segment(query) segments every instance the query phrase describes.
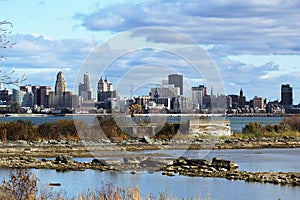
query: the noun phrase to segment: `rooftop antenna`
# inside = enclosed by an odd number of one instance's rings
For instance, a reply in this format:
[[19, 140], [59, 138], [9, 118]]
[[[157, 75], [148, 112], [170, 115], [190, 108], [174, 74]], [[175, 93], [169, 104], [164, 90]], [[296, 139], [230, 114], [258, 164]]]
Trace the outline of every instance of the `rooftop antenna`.
[[130, 100], [132, 98], [133, 94], [134, 87], [133, 84], [130, 84]]
[[88, 73], [87, 66], [87, 61], [86, 64], [86, 75]]

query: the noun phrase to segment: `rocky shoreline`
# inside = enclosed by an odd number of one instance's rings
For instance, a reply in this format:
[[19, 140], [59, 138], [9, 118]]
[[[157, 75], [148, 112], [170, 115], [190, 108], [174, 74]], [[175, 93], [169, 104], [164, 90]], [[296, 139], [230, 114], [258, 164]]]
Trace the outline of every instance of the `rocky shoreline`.
[[238, 171], [238, 164], [228, 160], [224, 160], [219, 158], [213, 158], [212, 161], [204, 160], [199, 160], [183, 158], [178, 158], [174, 163], [163, 168], [163, 175], [173, 176], [177, 174], [185, 176], [198, 177], [204, 177], [225, 178], [229, 180], [243, 180], [249, 182], [255, 182], [276, 184], [283, 185], [300, 186], [300, 172], [254, 172]]
[[102, 171], [129, 171], [133, 174], [135, 174], [137, 170], [158, 171], [162, 171], [162, 175], [173, 176], [177, 174], [182, 176], [199, 177], [221, 178], [225, 178], [229, 180], [241, 180], [249, 182], [253, 182], [277, 184], [284, 186], [300, 186], [300, 172], [254, 172], [238, 171], [238, 164], [231, 161], [218, 158], [213, 158], [212, 161], [197, 159], [190, 159], [183, 157], [181, 157], [175, 160], [147, 157], [124, 157], [123, 162], [119, 160], [107, 160], [93, 159], [89, 162], [81, 162], [73, 160], [72, 157], [64, 155], [60, 155], [53, 159], [39, 159], [31, 157], [22, 156], [16, 157], [4, 157], [0, 159], [0, 168], [7, 168], [16, 169], [20, 168], [49, 169], [59, 171], [83, 171], [87, 169], [90, 169]]
[[74, 157], [85, 157], [94, 156], [96, 151], [101, 156], [103, 151], [121, 152], [126, 151], [135, 152], [135, 151], [171, 149], [191, 149], [195, 150], [208, 149], [251, 149], [274, 148], [300, 148], [300, 138], [287, 137], [281, 138], [270, 138], [248, 139], [229, 138], [225, 139], [182, 139], [160, 140], [153, 140], [145, 136], [145, 137], [138, 140], [113, 141], [100, 139], [96, 141], [79, 141], [57, 140], [29, 141], [20, 140], [16, 141], [4, 141], [0, 142], [0, 157], [16, 156], [23, 155], [21, 156], [40, 157], [54, 157], [60, 154], [65, 154]]
[[[18, 141], [0, 142], [0, 168], [24, 168], [47, 169], [60, 171], [81, 170], [90, 169], [104, 171], [129, 171], [134, 174], [137, 171], [162, 171], [163, 175], [173, 176], [177, 174], [185, 176], [213, 177], [218, 178], [225, 178], [231, 180], [242, 180], [252, 182], [270, 183], [283, 185], [300, 186], [300, 172], [290, 172], [286, 173], [280, 172], [251, 172], [239, 171], [236, 163], [216, 158], [211, 161], [203, 160], [190, 160], [186, 158], [181, 158], [174, 160], [167, 158], [162, 155], [150, 154], [152, 155], [143, 154], [139, 151], [156, 150], [181, 149], [248, 149], [271, 148], [300, 148], [300, 138], [290, 138], [292, 137], [280, 138], [240, 139], [232, 138], [214, 140], [210, 139], [183, 140], [179, 139], [167, 140], [152, 140], [145, 137], [138, 140], [123, 141], [113, 142], [108, 140], [88, 141], [69, 141], [65, 140], [31, 141]], [[90, 158], [90, 160], [85, 162], [81, 162], [75, 159], [81, 157]]]

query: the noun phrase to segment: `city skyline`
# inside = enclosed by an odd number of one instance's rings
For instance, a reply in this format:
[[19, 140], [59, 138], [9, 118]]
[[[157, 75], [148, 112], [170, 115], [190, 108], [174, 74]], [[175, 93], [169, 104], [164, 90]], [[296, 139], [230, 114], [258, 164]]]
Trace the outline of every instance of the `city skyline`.
[[[255, 95], [252, 97], [247, 97], [245, 94], [246, 91], [242, 88], [235, 93], [227, 94], [229, 93], [222, 94], [217, 94], [219, 95], [223, 95], [228, 96], [233, 95], [246, 97], [243, 101], [254, 99], [255, 97], [262, 98], [266, 99], [267, 102], [274, 101], [278, 101], [280, 102], [285, 94], [282, 93], [284, 89], [282, 88], [287, 88], [289, 95], [288, 93], [289, 104], [297, 105], [300, 104], [294, 101], [295, 97], [294, 89], [292, 85], [288, 83], [281, 83], [278, 94], [278, 98], [271, 100], [262, 95]], [[92, 93], [93, 95], [86, 99], [82, 96], [84, 101], [89, 101], [93, 99], [100, 101], [98, 95], [99, 91], [104, 92], [109, 91], [113, 91], [113, 82], [109, 82], [107, 76], [105, 76], [104, 81], [102, 75], [96, 85], [92, 85], [89, 81], [89, 74], [86, 68], [86, 72], [82, 75], [84, 82], [89, 83], [91, 88], [97, 88]], [[184, 77], [179, 74], [169, 74], [168, 77], [169, 81], [166, 79], [162, 79], [162, 85], [159, 85], [159, 87], [166, 87], [169, 84], [179, 88], [184, 88], [183, 81]], [[209, 95], [218, 95], [214, 93], [212, 94], [214, 88], [208, 88], [204, 85], [199, 84], [199, 86], [195, 85], [188, 89], [192, 92], [193, 88], [205, 87], [205, 94]], [[136, 96], [135, 95], [132, 97], [144, 96], [148, 95], [154, 91], [155, 87], [153, 86], [150, 90], [146, 92]], [[175, 86], [174, 83], [174, 79], [170, 81], [170, 77], [180, 77], [179, 85]], [[65, 75], [63, 75], [63, 90], [66, 91], [67, 89], [67, 83]], [[61, 89], [55, 89], [57, 85], [58, 76], [64, 72], [60, 71], [57, 74], [56, 80], [54, 83], [55, 86], [53, 88], [55, 91]], [[71, 92], [75, 94], [80, 96], [80, 88], [77, 88], [77, 90]], [[38, 88], [40, 86], [45, 87], [49, 87], [44, 85], [46, 84], [36, 85]], [[21, 85], [20, 88], [24, 88], [28, 85]], [[179, 92], [178, 95], [182, 95], [184, 93]], [[79, 85], [82, 85], [84, 83], [79, 82]], [[105, 82], [106, 86], [102, 86]], [[49, 91], [52, 87], [50, 86]], [[29, 85], [32, 86], [36, 86], [34, 85]], [[178, 80], [178, 78], [174, 78], [176, 79]], [[163, 81], [167, 81], [166, 83]], [[101, 86], [98, 84], [102, 84]], [[166, 86], [163, 85], [167, 84]], [[282, 103], [285, 104], [285, 102]]]
[[[139, 0], [127, 2], [122, 0], [99, 1], [79, 2], [71, 4], [67, 1], [48, 1], [34, 0], [29, 2], [12, 0], [0, 1], [0, 10], [4, 19], [12, 23], [13, 27], [8, 29], [12, 32], [8, 37], [15, 45], [10, 49], [2, 49], [0, 55], [5, 57], [0, 63], [1, 70], [10, 71], [15, 68], [15, 77], [26, 74], [27, 79], [24, 84], [53, 86], [53, 78], [60, 69], [67, 74], [68, 89], [77, 93], [76, 76], [79, 72], [80, 66], [85, 65], [84, 60], [96, 46], [122, 32], [130, 29], [153, 26], [172, 29], [188, 36], [195, 40], [208, 54], [213, 60], [219, 71], [223, 81], [226, 94], [237, 94], [242, 87], [248, 100], [256, 96], [263, 96], [269, 100], [280, 99], [280, 84], [289, 84], [293, 87], [294, 99], [294, 104], [300, 103], [300, 71], [299, 24], [300, 15], [298, 11], [300, 4], [296, 1], [274, 1], [270, 2], [260, 1], [244, 2], [236, 0], [230, 1], [222, 1], [216, 0], [208, 2], [180, 1], [151, 1]], [[122, 69], [126, 66], [133, 68], [139, 64], [142, 65], [154, 60], [158, 63], [167, 66], [173, 66], [179, 73], [185, 64], [166, 54], [145, 54], [139, 51], [130, 58], [122, 58], [116, 66], [119, 69], [108, 74], [112, 82], [117, 82], [117, 77], [123, 75]], [[155, 43], [181, 43], [175, 38], [166, 37], [162, 32], [156, 32], [157, 38], [149, 37], [144, 39]], [[202, 83], [190, 74], [186, 78], [190, 80], [190, 85], [196, 86]], [[141, 75], [135, 79], [145, 79]]]

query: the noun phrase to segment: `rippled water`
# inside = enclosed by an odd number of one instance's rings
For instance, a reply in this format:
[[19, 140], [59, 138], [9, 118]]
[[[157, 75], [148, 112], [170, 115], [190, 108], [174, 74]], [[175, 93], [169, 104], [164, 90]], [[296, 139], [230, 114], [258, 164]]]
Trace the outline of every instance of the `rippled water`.
[[[185, 198], [199, 197], [211, 199], [299, 199], [300, 195], [300, 191], [299, 187], [281, 186], [269, 184], [253, 183], [249, 183], [242, 181], [230, 181], [225, 179], [176, 176], [172, 177], [162, 176], [160, 172], [151, 173], [147, 172], [138, 172], [134, 175], [129, 172], [101, 172], [93, 170], [77, 171], [63, 173], [53, 170], [34, 169], [30, 170], [40, 179], [40, 186], [47, 187], [47, 183], [53, 182], [57, 182], [61, 183], [61, 187], [54, 188], [55, 191], [62, 189], [66, 191], [68, 196], [70, 197], [90, 189], [101, 189], [103, 183], [109, 182], [118, 187], [136, 186], [140, 187], [143, 196], [150, 194], [157, 196], [161, 193], [167, 193], [168, 197]], [[191, 158], [198, 158], [211, 160], [214, 156], [233, 161], [239, 164], [239, 169], [247, 171], [281, 171], [286, 172], [291, 171], [300, 172], [300, 148], [293, 149], [268, 149], [246, 150], [191, 150], [187, 151], [181, 150], [146, 151], [140, 152], [134, 152], [144, 154], [159, 153], [166, 157], [174, 157], [185, 156]], [[251, 120], [257, 120], [263, 124], [272, 123], [278, 123], [283, 118], [241, 118], [229, 118], [232, 129], [240, 129]], [[72, 119], [72, 115], [63, 117], [54, 117], [16, 118], [8, 117], [0, 119], [1, 121], [10, 120], [26, 119], [31, 120], [36, 124], [63, 119]], [[8, 178], [8, 169], [0, 169], [0, 178]], [[81, 158], [80, 161], [91, 161], [92, 158]]]
[[[230, 181], [225, 179], [177, 176], [171, 177], [161, 175], [161, 172], [150, 173], [145, 171], [132, 174], [128, 171], [122, 172], [103, 172], [92, 170], [64, 172], [64, 173], [53, 170], [35, 169], [30, 170], [41, 180], [40, 185], [46, 186], [49, 182], [61, 183], [61, 187], [54, 188], [54, 190], [64, 189], [69, 197], [76, 195], [89, 189], [95, 190], [100, 189], [104, 183], [111, 183], [117, 187], [121, 187], [136, 186], [140, 187], [143, 196], [150, 194], [157, 196], [161, 193], [167, 193], [170, 197], [182, 198], [197, 197], [217, 199], [298, 199], [300, 195], [300, 191], [299, 187], [285, 186], [280, 186], [271, 184], [251, 183], [240, 181]], [[210, 159], [216, 156], [224, 159], [228, 159], [238, 163], [240, 170], [253, 171], [280, 171], [287, 172], [289, 171], [300, 172], [300, 148], [293, 149], [269, 149], [247, 150], [214, 150], [209, 152], [205, 152], [206, 156], [201, 158]], [[204, 152], [193, 150], [186, 151], [178, 150], [165, 150], [159, 153], [175, 156], [186, 156], [190, 158], [200, 158], [198, 155], [204, 155]], [[8, 178], [8, 169], [0, 169], [0, 177]], [[91, 161], [92, 158], [81, 158], [75, 160], [86, 161]], [[140, 153], [148, 154], [157, 153], [157, 151], [145, 151]]]
[[[54, 182], [61, 183], [61, 187], [52, 188], [56, 191], [65, 190], [69, 197], [75, 196], [89, 189], [94, 190], [98, 189], [101, 190], [102, 185], [107, 182], [111, 183], [116, 187], [139, 186], [141, 193], [144, 197], [150, 194], [158, 197], [160, 193], [166, 194], [170, 197], [175, 197], [176, 199], [185, 198], [193, 198], [197, 197], [215, 199], [241, 199], [245, 200], [262, 199], [299, 199], [300, 191], [298, 187], [288, 187], [269, 184], [253, 183], [249, 183], [242, 181], [230, 181], [225, 179], [175, 176], [174, 177], [162, 176], [160, 172], [151, 173], [145, 172], [139, 172], [133, 175], [128, 172], [101, 172], [92, 170], [80, 171], [75, 171], [63, 173], [59, 173], [53, 170], [32, 170], [41, 181], [40, 185], [47, 187], [47, 183]], [[2, 169], [0, 172], [1, 177], [7, 177], [7, 170]]]

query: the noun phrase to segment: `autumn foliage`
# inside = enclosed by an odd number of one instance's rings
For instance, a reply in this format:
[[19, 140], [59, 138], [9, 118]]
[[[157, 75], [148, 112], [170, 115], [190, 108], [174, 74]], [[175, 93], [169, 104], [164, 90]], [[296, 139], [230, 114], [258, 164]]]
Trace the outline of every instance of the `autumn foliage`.
[[0, 122], [0, 138], [2, 141], [11, 140], [9, 141], [22, 140], [30, 140], [53, 139], [79, 139], [74, 122], [73, 120], [60, 120], [53, 122], [47, 122], [42, 124], [38, 126], [34, 125], [31, 121], [25, 120], [20, 120], [13, 122]]

